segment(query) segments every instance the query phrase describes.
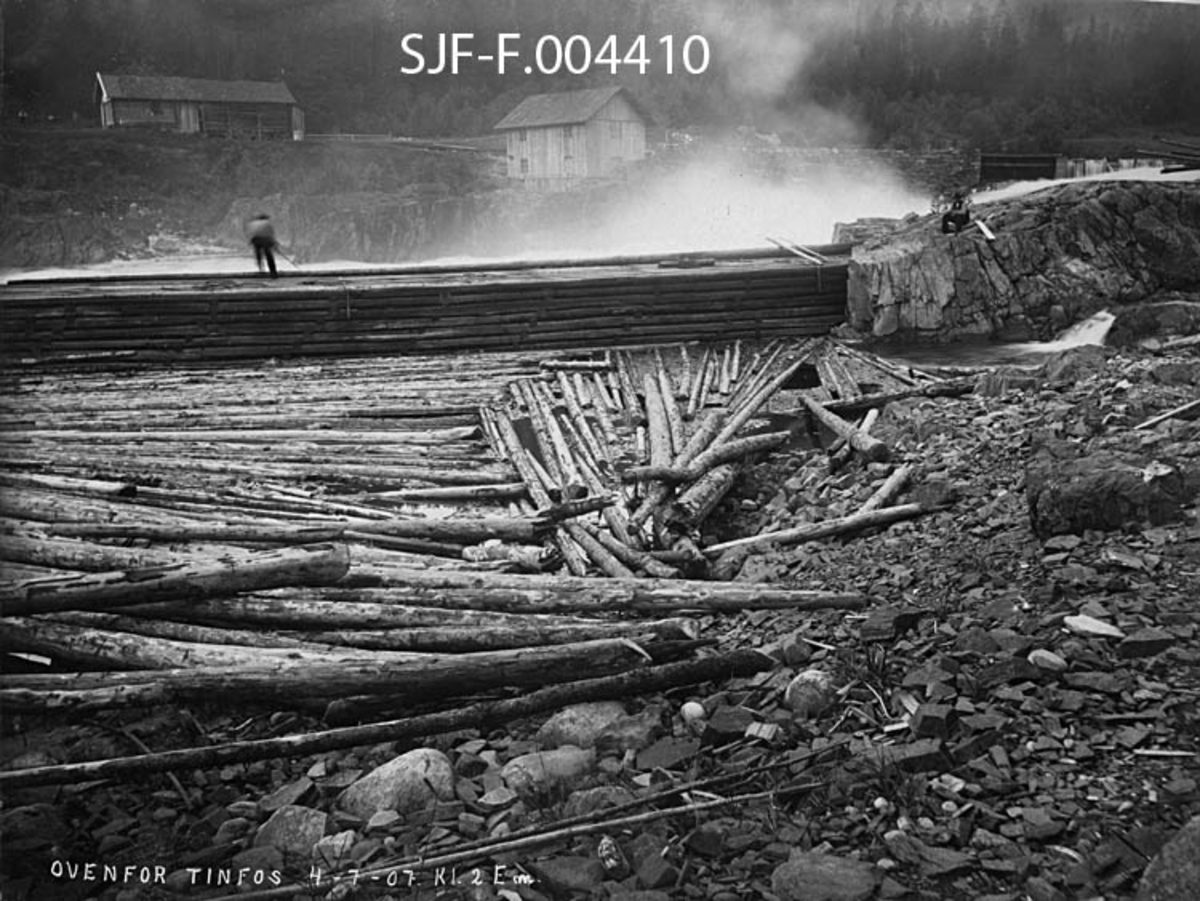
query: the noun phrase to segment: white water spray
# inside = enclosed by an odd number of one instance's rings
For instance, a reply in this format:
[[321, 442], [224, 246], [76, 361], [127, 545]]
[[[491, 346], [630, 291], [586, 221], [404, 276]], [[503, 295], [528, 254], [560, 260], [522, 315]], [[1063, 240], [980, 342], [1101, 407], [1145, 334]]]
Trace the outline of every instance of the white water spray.
[[1074, 324], [1063, 331], [1053, 341], [1025, 343], [1017, 346], [1024, 352], [1048, 354], [1086, 345], [1103, 345], [1110, 330], [1116, 319], [1115, 315], [1106, 310], [1098, 312], [1087, 319]]

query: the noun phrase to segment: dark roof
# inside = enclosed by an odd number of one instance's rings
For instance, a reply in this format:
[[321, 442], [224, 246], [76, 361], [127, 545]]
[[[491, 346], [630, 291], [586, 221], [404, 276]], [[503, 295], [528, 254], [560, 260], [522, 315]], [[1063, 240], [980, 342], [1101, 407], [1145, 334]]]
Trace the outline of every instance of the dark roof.
[[162, 76], [115, 75], [96, 73], [104, 99], [155, 100], [170, 101], [175, 100], [213, 102], [297, 104], [295, 99], [284, 82], [231, 81]]
[[647, 112], [628, 91], [618, 85], [604, 88], [585, 89], [567, 92], [533, 95], [524, 99], [494, 127], [498, 130], [584, 123], [591, 119], [606, 104], [617, 95], [622, 95], [646, 121], [651, 121], [652, 117]]

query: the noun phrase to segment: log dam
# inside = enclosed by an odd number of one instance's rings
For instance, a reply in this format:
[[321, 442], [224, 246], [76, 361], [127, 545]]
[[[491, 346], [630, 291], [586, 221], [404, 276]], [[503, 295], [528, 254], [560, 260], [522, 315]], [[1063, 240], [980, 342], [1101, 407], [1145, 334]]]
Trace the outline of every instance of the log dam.
[[0, 289], [0, 361], [10, 365], [145, 364], [278, 358], [386, 355], [474, 350], [510, 351], [820, 335], [846, 320], [848, 244], [785, 251], [776, 249], [679, 256], [633, 256], [586, 260], [282, 272], [277, 280], [253, 275], [152, 275], [14, 279]]

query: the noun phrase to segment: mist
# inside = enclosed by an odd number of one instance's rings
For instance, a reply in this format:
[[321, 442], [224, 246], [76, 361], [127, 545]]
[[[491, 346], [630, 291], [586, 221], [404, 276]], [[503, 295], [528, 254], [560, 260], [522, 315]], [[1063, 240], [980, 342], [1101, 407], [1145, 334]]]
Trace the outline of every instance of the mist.
[[880, 166], [857, 170], [826, 168], [788, 177], [771, 179], [752, 170], [755, 158], [728, 151], [716, 151], [702, 156], [639, 187], [636, 198], [625, 202], [598, 222], [586, 235], [586, 246], [593, 252], [613, 253], [710, 251], [770, 246], [769, 237], [805, 244], [823, 244], [831, 242], [835, 222], [875, 216], [898, 218], [912, 212], [927, 212], [930, 198], [905, 185], [899, 177]]

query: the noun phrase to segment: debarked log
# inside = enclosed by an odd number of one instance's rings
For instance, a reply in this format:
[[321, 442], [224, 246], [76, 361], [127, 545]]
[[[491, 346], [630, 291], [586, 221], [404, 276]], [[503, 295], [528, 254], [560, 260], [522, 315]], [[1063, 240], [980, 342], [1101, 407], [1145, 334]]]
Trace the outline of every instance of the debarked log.
[[[399, 603], [532, 612], [628, 611], [651, 612], [667, 610], [737, 610], [761, 608], [818, 609], [825, 607], [852, 609], [866, 605], [862, 594], [680, 579], [594, 579], [585, 577], [420, 570], [403, 567], [364, 567], [361, 573], [356, 569], [345, 582], [346, 588], [365, 587], [386, 588], [389, 596]], [[340, 589], [333, 589], [329, 597], [337, 597]]]
[[685, 619], [674, 618], [650, 621], [612, 622], [597, 621], [587, 624], [541, 626], [531, 623], [520, 625], [448, 626], [399, 629], [347, 630], [293, 633], [295, 638], [346, 648], [419, 653], [461, 653], [552, 645], [619, 637], [641, 642], [664, 640], [680, 641], [695, 640], [698, 636], [697, 624]]
[[[284, 589], [232, 598], [150, 604], [128, 608], [126, 612], [132, 617], [146, 618], [149, 623], [159, 619], [177, 622], [206, 624], [219, 627], [250, 626], [276, 630], [370, 630], [454, 627], [555, 628], [567, 626], [588, 626], [612, 621], [593, 617], [508, 613], [503, 611], [445, 607], [416, 606], [392, 601], [392, 590], [384, 588], [338, 590], [335, 597], [323, 600], [309, 596], [306, 589]], [[100, 614], [73, 614], [79, 616], [104, 616]]]
[[330, 585], [342, 578], [349, 570], [349, 553], [344, 545], [317, 544], [251, 554], [227, 561], [191, 562], [139, 570], [75, 575], [33, 580], [0, 586], [0, 616], [24, 615], [72, 610], [106, 609], [156, 601], [226, 596], [252, 590], [299, 585]]
[[674, 484], [698, 480], [709, 470], [724, 463], [729, 463], [753, 454], [775, 449], [786, 443], [790, 436], [790, 432], [774, 432], [731, 441], [701, 454], [689, 465], [682, 467], [637, 466], [626, 469], [622, 474], [622, 481], [628, 483], [655, 480]]
[[713, 468], [681, 494], [677, 498], [671, 513], [680, 521], [689, 526], [697, 526], [703, 522], [734, 485], [741, 469], [735, 464], [726, 463]]
[[99, 572], [166, 565], [181, 562], [180, 555], [157, 548], [132, 548], [29, 534], [0, 533], [0, 560], [29, 564], [56, 569], [90, 572]]
[[854, 426], [853, 424], [830, 412], [820, 403], [801, 392], [800, 398], [804, 405], [817, 420], [840, 438], [844, 438], [854, 450], [870, 461], [879, 462], [886, 461], [890, 456], [890, 450], [886, 444]]
[[881, 408], [894, 401], [917, 397], [958, 397], [971, 393], [975, 387], [977, 376], [973, 375], [935, 381], [896, 391], [862, 396], [849, 399], [830, 401], [824, 404], [826, 410], [841, 417], [859, 415], [873, 408]]
[[741, 548], [774, 543], [783, 545], [800, 543], [845, 534], [920, 516], [935, 509], [916, 503], [890, 507], [810, 524], [791, 529], [765, 533], [725, 542], [705, 548], [704, 553], [709, 556], [716, 556], [732, 548]]
[[359, 657], [336, 663], [273, 661], [252, 666], [180, 668], [109, 673], [78, 673], [0, 676], [0, 708], [9, 713], [78, 710], [85, 702], [90, 710], [141, 702], [148, 696], [158, 703], [189, 701], [262, 702], [287, 706], [306, 701], [384, 694], [397, 703], [418, 703], [501, 687], [527, 687], [610, 674], [645, 665], [649, 656], [638, 644], [623, 638], [615, 638], [549, 646], [451, 655], [412, 655], [402, 660], [382, 661]]
[[52, 534], [115, 538], [143, 538], [162, 541], [180, 541], [201, 540], [241, 542], [296, 543], [337, 540], [348, 533], [368, 534], [388, 537], [443, 542], [479, 543], [492, 539], [525, 542], [538, 541], [553, 525], [548, 518], [486, 517], [446, 519], [393, 517], [386, 519], [308, 520], [302, 525], [264, 525], [249, 521], [244, 523], [159, 526], [134, 523], [60, 523], [49, 527]]
[[[0, 640], [7, 648], [44, 655], [57, 662], [65, 662], [103, 669], [132, 670], [172, 669], [205, 666], [217, 667], [262, 666], [276, 662], [289, 665], [325, 663], [335, 664], [355, 659], [366, 660], [374, 656], [365, 651], [353, 652], [331, 648], [319, 649], [299, 647], [256, 647], [198, 642], [116, 631], [90, 626], [51, 621], [30, 617], [6, 617], [0, 620]], [[383, 655], [388, 659], [408, 659], [409, 655], [393, 655]]]
[[118, 758], [0, 771], [0, 790], [107, 779], [135, 779], [151, 773], [199, 769], [286, 757], [297, 757], [419, 736], [427, 736], [468, 728], [488, 728], [537, 713], [579, 703], [656, 692], [669, 688], [750, 675], [770, 669], [774, 664], [770, 657], [753, 650], [740, 651], [682, 662], [629, 670], [618, 674], [548, 686], [510, 699], [478, 703], [420, 716], [367, 725], [251, 741], [242, 741]]

